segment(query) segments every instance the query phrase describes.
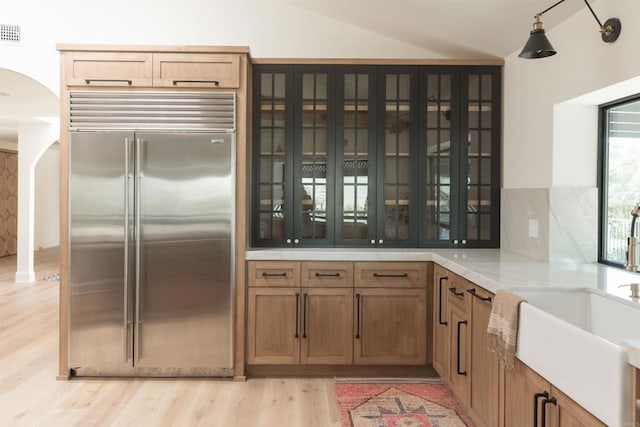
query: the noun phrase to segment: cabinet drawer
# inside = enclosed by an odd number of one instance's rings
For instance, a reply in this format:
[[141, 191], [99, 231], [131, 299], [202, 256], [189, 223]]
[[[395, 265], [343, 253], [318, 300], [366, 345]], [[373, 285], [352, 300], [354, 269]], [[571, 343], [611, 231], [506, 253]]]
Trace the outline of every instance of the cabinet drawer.
[[248, 264], [248, 286], [252, 287], [261, 286], [288, 287], [300, 287], [300, 263], [287, 261], [250, 261]]
[[453, 304], [466, 311], [466, 302], [470, 300], [473, 297], [466, 290], [472, 288], [467, 281], [461, 277], [454, 274], [450, 274], [449, 283], [448, 287], [442, 292], [446, 292], [446, 297], [449, 304]]
[[400, 287], [419, 288], [426, 287], [427, 277], [427, 265], [423, 262], [356, 262], [354, 267], [355, 285], [362, 287]]
[[218, 88], [238, 88], [240, 84], [240, 56], [236, 54], [218, 54], [166, 53], [166, 54], [153, 54], [153, 85], [157, 87]]
[[301, 268], [301, 278], [302, 286], [315, 287], [353, 287], [353, 263], [349, 262], [303, 262]]
[[136, 53], [100, 52], [94, 53], [74, 52], [72, 53], [64, 53], [65, 75], [65, 81], [67, 85], [72, 86], [147, 87], [152, 87], [152, 53]]

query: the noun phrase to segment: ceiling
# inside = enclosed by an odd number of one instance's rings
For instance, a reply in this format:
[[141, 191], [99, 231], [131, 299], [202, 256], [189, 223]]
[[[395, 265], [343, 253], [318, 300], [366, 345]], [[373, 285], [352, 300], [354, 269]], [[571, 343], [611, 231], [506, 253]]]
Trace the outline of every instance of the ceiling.
[[[337, 0], [285, 0], [285, 2], [365, 30], [385, 36], [416, 47], [439, 54], [446, 58], [503, 58], [520, 49], [526, 41], [534, 20], [534, 15], [552, 5], [555, 1], [549, 0]], [[569, 0], [544, 16], [544, 28], [549, 30], [580, 10], [586, 7], [583, 0]], [[594, 33], [597, 33], [597, 25], [594, 20]]]
[[[337, 21], [411, 45], [444, 58], [503, 58], [518, 50], [526, 40], [533, 21], [533, 15], [551, 5], [552, 1], [534, 0], [384, 0], [380, 1], [354, 0], [282, 0], [281, 2]], [[35, 81], [23, 75], [0, 68], [0, 141], [17, 142], [18, 126], [22, 123], [37, 122], [36, 117], [54, 117], [58, 115], [59, 103], [55, 95]], [[570, 0], [544, 16], [545, 29], [550, 29], [584, 7], [583, 0]]]

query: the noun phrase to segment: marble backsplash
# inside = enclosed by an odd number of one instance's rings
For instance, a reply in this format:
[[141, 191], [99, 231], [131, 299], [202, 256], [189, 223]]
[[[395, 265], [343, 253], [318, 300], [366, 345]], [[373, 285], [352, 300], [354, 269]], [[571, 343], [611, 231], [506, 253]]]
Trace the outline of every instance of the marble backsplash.
[[[501, 189], [501, 250], [548, 262], [584, 262], [588, 263], [597, 261], [598, 230], [598, 190], [594, 187], [554, 187], [556, 188], [510, 189]], [[530, 237], [530, 220], [537, 221], [537, 237]]]

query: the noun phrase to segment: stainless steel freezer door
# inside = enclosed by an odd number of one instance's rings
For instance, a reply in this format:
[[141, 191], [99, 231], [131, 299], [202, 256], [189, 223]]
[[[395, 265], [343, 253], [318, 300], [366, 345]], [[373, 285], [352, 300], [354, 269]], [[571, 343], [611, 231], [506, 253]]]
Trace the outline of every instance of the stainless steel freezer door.
[[139, 192], [136, 196], [139, 236], [138, 285], [137, 289], [138, 307], [134, 359], [134, 366], [145, 368], [232, 368], [232, 236], [234, 196], [232, 169], [232, 139], [230, 134], [176, 134], [136, 134], [137, 142], [139, 177]]
[[[70, 368], [94, 367], [119, 369], [131, 365], [131, 340], [125, 311], [133, 309], [125, 302], [125, 254], [125, 209], [127, 160], [131, 158], [133, 144], [133, 133], [115, 132], [72, 132], [70, 144], [70, 180], [69, 184], [70, 222]], [[131, 151], [126, 153], [128, 139]]]

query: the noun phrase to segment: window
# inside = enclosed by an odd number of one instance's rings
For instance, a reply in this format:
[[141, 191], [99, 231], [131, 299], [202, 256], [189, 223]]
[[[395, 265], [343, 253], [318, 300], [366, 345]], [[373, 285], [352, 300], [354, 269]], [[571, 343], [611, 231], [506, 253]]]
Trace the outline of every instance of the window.
[[631, 211], [640, 201], [640, 93], [632, 97], [609, 104], [601, 106], [600, 111], [601, 135], [600, 166], [600, 229], [599, 257], [601, 262], [621, 266], [626, 263], [627, 240], [631, 226]]

